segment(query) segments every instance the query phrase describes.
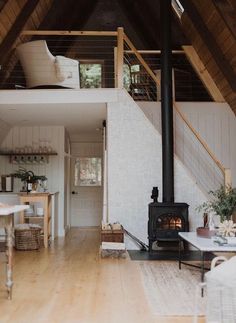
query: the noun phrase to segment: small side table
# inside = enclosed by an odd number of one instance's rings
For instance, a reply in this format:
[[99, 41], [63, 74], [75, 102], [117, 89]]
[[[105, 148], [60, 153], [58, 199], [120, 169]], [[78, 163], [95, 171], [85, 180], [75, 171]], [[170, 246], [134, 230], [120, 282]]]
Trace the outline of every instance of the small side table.
[[[184, 262], [181, 257], [181, 240], [185, 241], [189, 243], [201, 252], [201, 267], [200, 265], [201, 272], [201, 281], [203, 284], [204, 280], [205, 267], [204, 264], [205, 257], [204, 257], [206, 252], [224, 252], [222, 253], [229, 252], [236, 252], [236, 246], [232, 246], [225, 244], [227, 245], [220, 246], [214, 243], [211, 239], [207, 238], [199, 237], [196, 232], [179, 232], [179, 269], [181, 269], [181, 264], [199, 268], [199, 266], [195, 266], [195, 265]], [[203, 289], [202, 291], [202, 296], [203, 294]]]
[[12, 299], [12, 292], [13, 280], [12, 276], [13, 270], [13, 260], [12, 262], [13, 254], [13, 237], [14, 233], [13, 231], [14, 213], [16, 213], [24, 210], [30, 207], [26, 205], [14, 205], [16, 206], [6, 207], [0, 207], [0, 226], [5, 228], [7, 238], [6, 240], [7, 244], [6, 255], [7, 260], [6, 265], [6, 284], [8, 295], [8, 299]]
[[[43, 218], [43, 231], [44, 247], [48, 249], [50, 234], [51, 208], [51, 193], [20, 193], [19, 195], [21, 204], [31, 203], [40, 202], [43, 204], [44, 214], [42, 217], [38, 216], [33, 217], [33, 216], [28, 217], [31, 218]], [[24, 212], [21, 212], [20, 219], [20, 223], [24, 223], [25, 221], [25, 217]]]

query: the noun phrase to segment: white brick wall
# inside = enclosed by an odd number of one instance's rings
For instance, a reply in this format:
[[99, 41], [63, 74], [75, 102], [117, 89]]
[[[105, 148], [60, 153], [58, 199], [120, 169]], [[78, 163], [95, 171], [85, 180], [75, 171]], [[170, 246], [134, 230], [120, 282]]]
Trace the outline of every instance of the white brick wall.
[[[153, 186], [158, 186], [160, 190], [160, 195], [159, 199], [161, 202], [162, 178], [162, 169], [161, 136], [147, 118], [138, 106], [125, 92], [120, 92], [119, 103], [108, 103], [107, 127], [108, 135], [108, 206], [109, 222], [119, 221], [129, 231], [143, 241], [147, 243], [148, 204], [152, 201], [150, 197]], [[185, 202], [189, 204], [190, 228], [193, 229], [202, 224], [202, 217], [195, 211], [195, 207], [204, 201], [205, 197], [181, 162], [175, 158], [175, 198], [176, 202]], [[127, 248], [132, 249], [138, 248], [130, 240], [126, 240]]]

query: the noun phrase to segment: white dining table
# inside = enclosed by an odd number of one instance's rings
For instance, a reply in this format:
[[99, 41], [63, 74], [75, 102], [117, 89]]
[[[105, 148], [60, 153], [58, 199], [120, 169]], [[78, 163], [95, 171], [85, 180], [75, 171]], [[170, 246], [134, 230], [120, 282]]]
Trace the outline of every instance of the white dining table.
[[13, 228], [14, 222], [14, 213], [16, 213], [24, 210], [29, 208], [29, 205], [15, 205], [13, 206], [0, 206], [0, 227], [4, 228], [6, 233], [6, 284], [8, 296], [8, 299], [12, 299], [13, 275], [13, 242], [14, 232]]

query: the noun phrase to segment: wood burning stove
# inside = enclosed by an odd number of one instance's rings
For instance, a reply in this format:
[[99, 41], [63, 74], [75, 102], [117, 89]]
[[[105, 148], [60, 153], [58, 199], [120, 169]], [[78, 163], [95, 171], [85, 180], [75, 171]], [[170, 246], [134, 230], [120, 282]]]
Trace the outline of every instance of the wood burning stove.
[[162, 173], [163, 203], [158, 203], [158, 187], [153, 188], [152, 194], [153, 202], [149, 204], [148, 238], [149, 240], [149, 251], [152, 251], [153, 242], [158, 241], [178, 241], [178, 232], [183, 231], [188, 231], [189, 226], [188, 221], [188, 205], [185, 203], [174, 203], [174, 156], [173, 133], [173, 110], [172, 87], [172, 71], [171, 56], [172, 52], [171, 45], [171, 0], [161, 0], [161, 39], [162, 43], [161, 54], [161, 95], [162, 99], [161, 103], [162, 123]]
[[[156, 200], [158, 199], [152, 195], [154, 201], [149, 204], [149, 212], [148, 231], [149, 247], [149, 251], [152, 251], [152, 247], [154, 242], [165, 241], [165, 242], [172, 241], [178, 241], [178, 232], [189, 231], [188, 213], [188, 204], [184, 203], [170, 203], [166, 202], [160, 203]], [[158, 188], [154, 188], [155, 190]]]

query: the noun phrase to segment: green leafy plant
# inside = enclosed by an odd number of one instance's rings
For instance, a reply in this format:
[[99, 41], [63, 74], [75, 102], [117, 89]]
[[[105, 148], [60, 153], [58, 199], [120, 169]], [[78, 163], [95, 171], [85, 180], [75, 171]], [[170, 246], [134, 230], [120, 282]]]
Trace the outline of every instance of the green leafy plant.
[[236, 209], [236, 188], [233, 188], [229, 186], [225, 188], [226, 187], [222, 186], [220, 188], [214, 191], [210, 191], [209, 193], [212, 197], [212, 199], [208, 201], [197, 207], [198, 212], [199, 211], [210, 212], [214, 212], [218, 215], [220, 216], [221, 223], [225, 220], [230, 220], [231, 217], [233, 213]]
[[10, 175], [13, 176], [13, 177], [21, 179], [21, 181], [26, 181], [30, 179], [33, 183], [39, 181], [37, 180], [41, 180], [43, 181], [47, 180], [47, 177], [43, 175], [35, 175], [34, 172], [29, 170], [29, 171], [22, 167], [19, 167], [19, 170], [18, 170], [14, 173]]

